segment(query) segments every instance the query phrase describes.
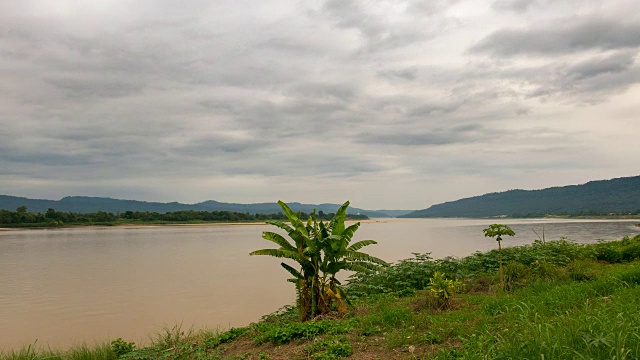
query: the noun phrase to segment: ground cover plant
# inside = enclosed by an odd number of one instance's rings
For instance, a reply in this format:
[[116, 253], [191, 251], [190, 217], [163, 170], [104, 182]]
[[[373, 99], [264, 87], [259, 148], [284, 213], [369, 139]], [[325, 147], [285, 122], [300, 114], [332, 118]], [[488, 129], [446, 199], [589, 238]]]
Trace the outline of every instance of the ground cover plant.
[[[433, 259], [426, 254], [418, 254], [376, 272], [356, 274], [344, 286], [353, 300], [346, 314], [332, 312], [315, 321], [301, 322], [295, 307], [286, 307], [249, 326], [221, 332], [192, 332], [167, 328], [166, 334], [153, 339], [151, 346], [135, 348], [124, 340], [117, 342], [118, 348], [127, 352], [119, 355], [124, 359], [415, 359], [640, 359], [640, 261], [636, 249], [640, 244], [640, 235], [616, 241], [584, 245], [564, 240], [543, 242], [537, 241], [530, 245], [503, 248], [505, 286], [503, 291], [498, 274], [499, 253], [497, 249], [463, 258]], [[70, 353], [50, 354], [31, 350], [30, 354], [2, 353], [0, 359], [116, 359], [114, 349], [108, 347], [94, 350], [95, 356], [75, 357]], [[461, 286], [450, 299], [448, 308], [430, 306], [430, 297], [437, 296], [434, 285], [441, 280], [459, 281]]]

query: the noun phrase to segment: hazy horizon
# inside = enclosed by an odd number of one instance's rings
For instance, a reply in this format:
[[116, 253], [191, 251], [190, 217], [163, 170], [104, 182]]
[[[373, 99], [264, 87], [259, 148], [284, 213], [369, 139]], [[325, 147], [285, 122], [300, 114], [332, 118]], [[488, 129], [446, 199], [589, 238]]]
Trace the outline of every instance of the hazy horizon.
[[306, 203], [341, 203], [349, 199], [355, 207], [367, 209], [423, 209], [438, 203], [510, 189], [538, 189], [637, 175], [640, 98], [640, 1], [481, 0], [369, 2], [334, 0], [316, 2], [247, 0], [242, 2], [192, 0], [187, 2], [104, 0], [90, 2], [26, 0], [0, 2], [0, 158], [0, 194], [51, 200], [76, 195], [163, 202], [195, 203], [210, 199], [223, 202], [256, 203], [279, 200]]

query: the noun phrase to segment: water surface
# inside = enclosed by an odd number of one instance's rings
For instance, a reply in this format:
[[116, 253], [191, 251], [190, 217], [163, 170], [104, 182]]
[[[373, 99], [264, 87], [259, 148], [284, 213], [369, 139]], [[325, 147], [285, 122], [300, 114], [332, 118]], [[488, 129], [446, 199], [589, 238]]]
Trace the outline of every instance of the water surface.
[[[91, 343], [118, 337], [140, 342], [164, 326], [223, 328], [246, 325], [294, 300], [293, 285], [285, 281], [288, 275], [279, 265], [279, 259], [247, 255], [252, 250], [271, 247], [272, 243], [261, 239], [260, 232], [275, 229], [266, 225], [216, 225], [212, 226], [177, 226], [138, 228], [94, 228], [0, 231], [0, 348], [8, 349], [35, 342], [57, 348], [81, 342]], [[495, 220], [451, 219], [429, 219], [425, 220], [384, 220], [363, 224], [356, 234], [356, 240], [374, 239], [380, 242], [364, 250], [389, 262], [410, 257], [412, 252], [431, 252], [434, 257], [470, 255], [473, 251], [493, 249], [496, 241], [482, 237], [482, 229]], [[518, 236], [504, 240], [503, 245], [529, 244], [545, 231], [547, 241], [564, 237], [580, 242], [614, 239], [639, 233], [640, 228], [633, 226], [639, 221], [553, 220], [526, 219], [522, 220], [499, 220], [513, 227]]]

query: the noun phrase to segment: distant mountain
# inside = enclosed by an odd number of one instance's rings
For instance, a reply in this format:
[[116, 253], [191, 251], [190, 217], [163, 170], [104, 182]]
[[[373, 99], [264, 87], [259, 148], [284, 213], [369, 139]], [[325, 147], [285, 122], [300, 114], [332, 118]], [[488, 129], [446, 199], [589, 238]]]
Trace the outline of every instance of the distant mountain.
[[[282, 211], [277, 203], [240, 204], [219, 202], [211, 200], [195, 204], [184, 204], [176, 202], [167, 203], [117, 199], [98, 197], [72, 196], [66, 197], [60, 200], [53, 200], [31, 199], [20, 197], [0, 195], [0, 209], [13, 211], [20, 206], [26, 206], [28, 211], [42, 213], [46, 212], [50, 207], [58, 211], [81, 213], [92, 213], [100, 211], [115, 213], [129, 211], [153, 212], [164, 213], [184, 210], [205, 211], [228, 211], [268, 214], [277, 213]], [[312, 212], [314, 208], [328, 214], [336, 211], [340, 205], [336, 204], [303, 204], [294, 202], [287, 204], [295, 211], [300, 211], [308, 213]], [[354, 214], [363, 214], [373, 218], [386, 218], [392, 216], [382, 212], [350, 207], [347, 213]]]
[[580, 185], [554, 187], [538, 190], [512, 190], [482, 195], [434, 205], [426, 209], [415, 211], [399, 217], [413, 218], [436, 217], [486, 217], [522, 215], [531, 214], [550, 214], [573, 213], [583, 211], [632, 211], [640, 209], [640, 176], [634, 176], [607, 180], [593, 181]]
[[[282, 210], [277, 203], [264, 203], [248, 204], [226, 203], [209, 200], [195, 205], [207, 208], [208, 211], [221, 210], [240, 212], [259, 213], [268, 214], [281, 212]], [[322, 211], [325, 213], [333, 213], [341, 206], [337, 204], [304, 204], [296, 202], [286, 203], [294, 211], [301, 211], [307, 213], [311, 213], [315, 208], [318, 212]], [[373, 218], [386, 218], [393, 217], [388, 214], [377, 211], [368, 210], [352, 207], [348, 207], [348, 213], [353, 214], [363, 214]]]
[[408, 214], [414, 211], [415, 210], [393, 210], [383, 209], [381, 210], [374, 210], [377, 212], [389, 215], [391, 217], [400, 217], [400, 216]]
[[125, 200], [97, 197], [73, 196], [65, 197], [60, 200], [49, 200], [31, 199], [19, 197], [0, 195], [0, 209], [13, 211], [20, 206], [26, 206], [29, 211], [43, 213], [52, 208], [58, 211], [82, 213], [92, 213], [100, 211], [116, 213], [128, 211], [155, 212], [163, 213], [184, 210], [209, 210], [195, 205], [183, 204], [175, 202], [170, 203], [150, 202], [131, 200]]

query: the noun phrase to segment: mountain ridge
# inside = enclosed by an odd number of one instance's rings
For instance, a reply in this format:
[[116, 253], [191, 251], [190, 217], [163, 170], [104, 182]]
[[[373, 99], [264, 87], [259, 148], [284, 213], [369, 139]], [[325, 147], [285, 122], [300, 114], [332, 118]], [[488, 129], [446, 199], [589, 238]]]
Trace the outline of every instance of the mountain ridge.
[[[6, 195], [0, 195], [0, 209], [12, 211], [21, 206], [26, 206], [29, 211], [33, 212], [44, 213], [50, 208], [58, 211], [84, 213], [91, 213], [101, 211], [115, 213], [129, 211], [145, 211], [162, 213], [188, 210], [199, 211], [229, 211], [268, 214], [277, 213], [282, 211], [277, 202], [256, 203], [252, 204], [230, 203], [209, 200], [193, 204], [185, 204], [177, 202], [153, 202], [134, 200], [117, 199], [108, 197], [72, 196], [65, 196], [59, 200], [35, 199]], [[296, 202], [287, 203], [295, 211], [301, 211], [307, 213], [312, 212], [314, 208], [325, 213], [331, 213], [337, 210], [340, 204], [307, 204]], [[373, 218], [386, 218], [394, 216], [379, 211], [350, 207], [347, 213], [354, 214], [363, 214]], [[411, 210], [394, 210], [393, 213], [409, 213]]]
[[634, 211], [640, 209], [640, 176], [591, 181], [578, 185], [556, 186], [542, 189], [532, 190], [515, 189], [502, 192], [494, 192], [481, 195], [433, 205], [428, 208], [412, 212], [398, 217], [405, 218], [451, 217], [488, 217], [538, 215], [546, 215], [594, 211]]

